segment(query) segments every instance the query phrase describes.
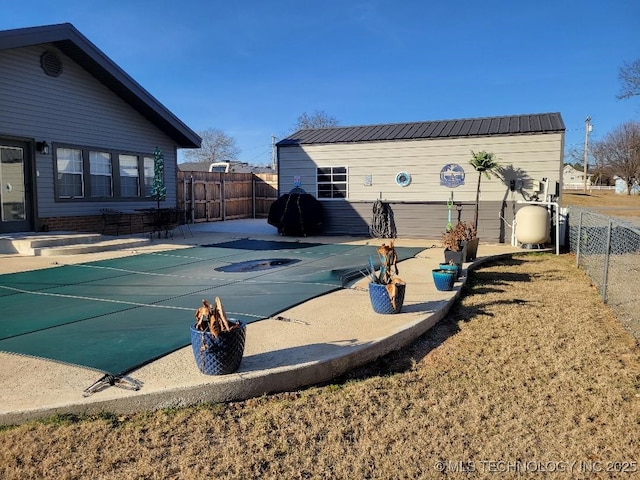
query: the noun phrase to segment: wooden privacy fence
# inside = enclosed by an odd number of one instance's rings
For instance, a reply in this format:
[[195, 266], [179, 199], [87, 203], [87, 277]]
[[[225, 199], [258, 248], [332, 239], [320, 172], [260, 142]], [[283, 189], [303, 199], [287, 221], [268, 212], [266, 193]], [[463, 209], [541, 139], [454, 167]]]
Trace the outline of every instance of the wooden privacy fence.
[[178, 171], [178, 207], [186, 213], [186, 221], [191, 223], [208, 222], [247, 218], [264, 218], [268, 216], [270, 206], [277, 198], [277, 174], [229, 173], [186, 171]]

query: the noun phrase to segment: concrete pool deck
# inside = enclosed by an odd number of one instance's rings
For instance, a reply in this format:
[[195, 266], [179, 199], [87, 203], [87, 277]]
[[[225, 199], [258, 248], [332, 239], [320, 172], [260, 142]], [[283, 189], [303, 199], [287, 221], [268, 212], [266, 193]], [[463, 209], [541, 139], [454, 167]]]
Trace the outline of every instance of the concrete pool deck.
[[[138, 392], [112, 386], [86, 397], [82, 393], [104, 375], [94, 370], [0, 351], [0, 424], [16, 424], [57, 414], [91, 414], [105, 411], [119, 414], [190, 405], [202, 402], [220, 402], [245, 399], [273, 392], [298, 390], [303, 387], [328, 381], [387, 353], [404, 347], [424, 333], [445, 315], [458, 296], [465, 277], [449, 292], [437, 292], [429, 271], [444, 259], [439, 240], [397, 239], [395, 245], [425, 247], [416, 257], [400, 262], [400, 276], [407, 284], [404, 306], [398, 315], [382, 315], [372, 312], [367, 289], [368, 279], [362, 279], [346, 288], [308, 301], [285, 311], [275, 317], [247, 325], [245, 352], [239, 370], [232, 374], [221, 376], [204, 375], [197, 370], [190, 344], [126, 375], [143, 385]], [[262, 220], [239, 220], [192, 225], [183, 238], [178, 231], [171, 240], [155, 240], [151, 245], [128, 251], [117, 251], [56, 257], [32, 257], [16, 255], [0, 255], [0, 274], [50, 267], [65, 263], [78, 263], [244, 238], [292, 241], [380, 245], [388, 241], [380, 239], [313, 236], [305, 239], [279, 236], [274, 228]], [[477, 261], [464, 267], [472, 268], [495, 257], [524, 251], [506, 244], [488, 244], [480, 241]]]

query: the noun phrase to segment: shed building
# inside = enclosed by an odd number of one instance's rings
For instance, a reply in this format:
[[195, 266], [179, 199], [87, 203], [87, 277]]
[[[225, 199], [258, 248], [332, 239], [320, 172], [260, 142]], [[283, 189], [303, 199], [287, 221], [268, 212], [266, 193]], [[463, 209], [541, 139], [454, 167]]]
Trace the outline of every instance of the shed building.
[[448, 225], [450, 210], [453, 223], [459, 220], [469, 221], [473, 220], [478, 174], [470, 164], [472, 152], [485, 151], [493, 153], [500, 166], [499, 175], [490, 179], [482, 178], [479, 208], [478, 236], [489, 241], [509, 242], [511, 233], [509, 227], [515, 216], [519, 200], [543, 199], [544, 194], [554, 198], [561, 196], [565, 126], [559, 112], [508, 116], [376, 125], [337, 127], [300, 130], [277, 143], [278, 193], [282, 195], [297, 187], [313, 195], [322, 202], [324, 214], [324, 233], [339, 235], [369, 235], [373, 217], [373, 205], [381, 199], [391, 210], [397, 236], [401, 238], [439, 238]]

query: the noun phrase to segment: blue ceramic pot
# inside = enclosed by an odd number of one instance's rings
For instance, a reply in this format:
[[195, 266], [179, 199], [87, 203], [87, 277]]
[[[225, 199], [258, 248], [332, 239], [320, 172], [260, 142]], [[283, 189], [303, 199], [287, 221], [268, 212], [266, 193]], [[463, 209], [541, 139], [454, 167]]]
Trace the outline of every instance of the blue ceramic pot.
[[400, 313], [404, 300], [406, 288], [406, 284], [397, 284], [397, 292], [395, 302], [395, 309], [392, 303], [385, 285], [376, 283], [369, 283], [369, 294], [373, 310], [377, 313], [384, 314], [391, 314]]
[[437, 290], [442, 291], [448, 291], [452, 290], [455, 280], [456, 275], [453, 270], [435, 269], [432, 272], [433, 279]]
[[457, 264], [442, 263], [440, 264], [439, 265], [439, 269], [444, 270], [451, 270], [455, 272], [455, 278], [457, 279], [461, 276], [461, 272], [462, 270], [461, 265]]

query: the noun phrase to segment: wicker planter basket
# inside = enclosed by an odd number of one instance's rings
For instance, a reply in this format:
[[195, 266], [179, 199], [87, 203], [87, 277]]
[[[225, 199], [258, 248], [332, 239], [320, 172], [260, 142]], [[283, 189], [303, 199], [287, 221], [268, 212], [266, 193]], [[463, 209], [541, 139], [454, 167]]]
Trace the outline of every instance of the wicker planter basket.
[[194, 357], [198, 368], [201, 373], [209, 375], [221, 375], [233, 373], [238, 369], [243, 356], [246, 334], [246, 323], [240, 321], [240, 326], [228, 332], [223, 332], [216, 338], [208, 331], [200, 331], [191, 326], [191, 340]]

